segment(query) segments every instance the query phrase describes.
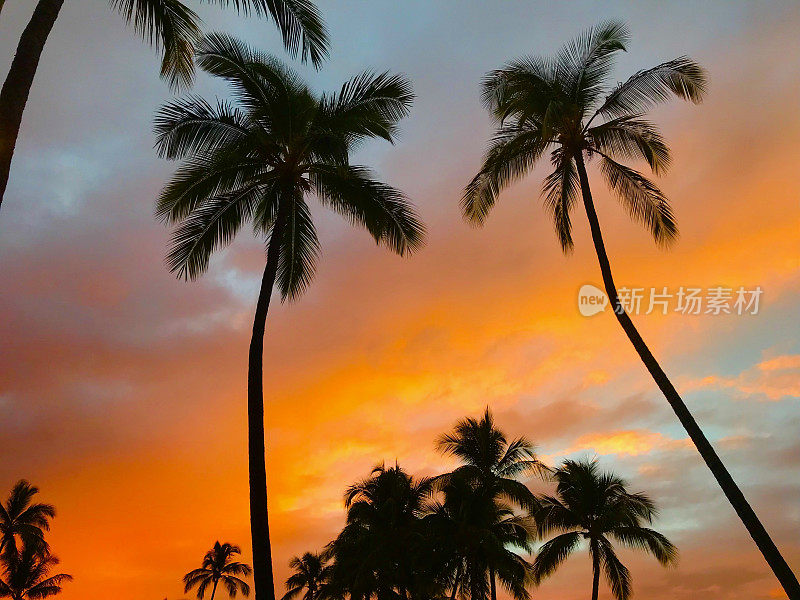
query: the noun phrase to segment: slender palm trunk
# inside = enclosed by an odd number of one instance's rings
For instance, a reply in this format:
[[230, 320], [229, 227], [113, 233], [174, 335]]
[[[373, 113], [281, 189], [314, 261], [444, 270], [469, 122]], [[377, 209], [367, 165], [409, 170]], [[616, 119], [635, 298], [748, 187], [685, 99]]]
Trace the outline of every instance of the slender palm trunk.
[[459, 561], [452, 589], [451, 596], [451, 600], [455, 600], [456, 598], [457, 592], [462, 574], [463, 564], [461, 561]]
[[591, 540], [590, 545], [590, 550], [592, 561], [593, 576], [592, 593], [592, 600], [597, 600], [599, 592], [600, 563], [599, 550], [598, 545], [595, 540]]
[[210, 600], [214, 600], [215, 594], [218, 584], [218, 580], [215, 580], [213, 585], [212, 592], [210, 599]]
[[610, 303], [620, 324], [656, 383], [664, 395], [741, 520], [779, 581], [790, 600], [800, 600], [800, 584], [757, 516], [681, 398], [639, 334], [628, 315], [621, 306], [612, 276], [609, 260], [607, 256], [597, 215], [594, 206], [582, 154], [577, 154], [576, 159], [584, 204], [607, 295]]
[[[63, 4], [63, 0], [39, 0], [30, 20], [22, 34], [10, 68], [0, 93], [0, 205], [1, 205], [8, 181], [11, 163], [24, 111], [43, 48]], [[2, 7], [2, 0], [0, 0], [0, 10]]]
[[279, 209], [268, 246], [267, 259], [256, 308], [249, 354], [248, 377], [248, 430], [250, 515], [253, 556], [253, 571], [256, 600], [275, 600], [275, 596], [268, 516], [266, 471], [265, 460], [265, 436], [263, 390], [263, 341], [267, 314], [277, 271], [280, 251], [279, 247], [284, 225], [284, 211]]
[[497, 600], [496, 588], [495, 571], [493, 567], [490, 567], [489, 572], [490, 584], [491, 600]]

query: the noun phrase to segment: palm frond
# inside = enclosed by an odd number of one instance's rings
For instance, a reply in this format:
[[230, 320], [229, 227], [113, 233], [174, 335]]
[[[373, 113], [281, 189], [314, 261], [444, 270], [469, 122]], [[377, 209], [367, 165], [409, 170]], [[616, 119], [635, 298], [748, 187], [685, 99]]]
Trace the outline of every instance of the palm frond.
[[643, 113], [656, 104], [666, 101], [672, 95], [697, 104], [701, 102], [707, 90], [707, 76], [705, 70], [697, 63], [688, 57], [682, 56], [651, 68], [637, 72], [626, 81], [618, 85], [607, 97], [596, 113], [608, 117], [615, 117]]
[[224, 6], [233, 6], [239, 12], [246, 14], [253, 12], [259, 16], [269, 16], [274, 20], [282, 36], [285, 48], [293, 58], [299, 55], [304, 63], [309, 57], [313, 65], [318, 68], [328, 55], [328, 32], [320, 13], [312, 0], [204, 0]]
[[304, 292], [313, 278], [319, 253], [319, 243], [309, 208], [301, 197], [292, 198], [285, 198], [280, 201], [289, 203], [282, 229], [278, 267], [276, 282], [284, 300], [295, 300]]
[[602, 156], [600, 169], [609, 186], [616, 194], [633, 219], [641, 223], [649, 229], [655, 241], [662, 246], [667, 246], [676, 240], [678, 236], [678, 228], [668, 199], [659, 188], [640, 173], [613, 160], [606, 156]]
[[425, 228], [416, 213], [413, 206], [402, 192], [373, 178], [371, 172], [364, 167], [350, 165], [332, 166], [319, 164], [314, 166], [311, 172], [311, 182], [321, 201], [356, 224], [365, 227], [377, 242], [385, 245], [391, 250], [401, 255], [419, 250], [424, 242]]
[[167, 80], [173, 89], [191, 85], [194, 77], [194, 68], [193, 59], [195, 46], [201, 34], [199, 16], [180, 0], [110, 0], [111, 7], [121, 13], [126, 20], [142, 37], [147, 42], [162, 53], [161, 76]]
[[663, 566], [667, 566], [676, 564], [678, 559], [678, 549], [662, 534], [649, 528], [639, 527], [617, 527], [608, 532], [621, 543], [629, 547], [644, 550], [654, 556]]
[[191, 96], [172, 100], [161, 107], [154, 118], [154, 130], [157, 136], [156, 147], [159, 156], [171, 160], [182, 158], [191, 154], [212, 153], [236, 141], [244, 139], [248, 134], [248, 124], [243, 113], [224, 101], [218, 102], [217, 106], [213, 106], [199, 96]]
[[581, 535], [576, 532], [569, 532], [557, 536], [543, 545], [537, 554], [532, 566], [531, 573], [532, 580], [537, 584], [556, 571], [561, 564], [577, 547], [581, 539]]
[[571, 212], [578, 197], [580, 187], [578, 174], [574, 159], [559, 148], [552, 152], [552, 160], [555, 170], [546, 177], [543, 184], [544, 206], [551, 215], [557, 236], [563, 252], [568, 253], [572, 251], [574, 244], [571, 233]]
[[620, 561], [610, 544], [603, 542], [599, 545], [600, 561], [604, 571], [605, 576], [611, 588], [612, 593], [617, 600], [628, 600], [632, 593], [632, 579], [629, 571]]
[[652, 123], [642, 119], [637, 115], [626, 115], [587, 130], [590, 146], [614, 159], [621, 158], [644, 159], [648, 163], [654, 174], [659, 175], [666, 171], [671, 162], [670, 151], [662, 135]]

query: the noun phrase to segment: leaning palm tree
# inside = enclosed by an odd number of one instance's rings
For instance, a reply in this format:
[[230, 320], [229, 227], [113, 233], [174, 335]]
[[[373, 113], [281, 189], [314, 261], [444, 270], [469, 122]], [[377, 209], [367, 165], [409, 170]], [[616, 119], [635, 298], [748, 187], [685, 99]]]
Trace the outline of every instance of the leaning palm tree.
[[[200, 19], [182, 0], [108, 0], [111, 8], [118, 11], [135, 30], [161, 53], [161, 75], [174, 87], [189, 85], [193, 79], [193, 60], [194, 46], [200, 35]], [[0, 93], [0, 202], [1, 206], [8, 181], [11, 163], [24, 111], [45, 43], [65, 0], [38, 0], [29, 23], [22, 34], [12, 63]], [[314, 65], [319, 65], [327, 55], [327, 30], [312, 0], [203, 0], [207, 2], [233, 7], [241, 12], [271, 17], [279, 28], [285, 46], [293, 57], [299, 54], [303, 60], [310, 58]]]
[[597, 160], [602, 177], [634, 220], [648, 227], [656, 242], [665, 246], [676, 239], [678, 231], [670, 204], [663, 192], [641, 173], [619, 161], [642, 158], [656, 175], [665, 171], [670, 163], [670, 151], [657, 127], [643, 117], [649, 108], [674, 96], [699, 104], [706, 91], [706, 75], [701, 66], [684, 56], [634, 74], [626, 81], [610, 88], [606, 85], [616, 51], [625, 50], [629, 35], [625, 25], [613, 22], [593, 27], [564, 48], [555, 58], [527, 57], [510, 62], [504, 68], [489, 73], [483, 84], [483, 100], [499, 125], [479, 172], [466, 187], [461, 204], [464, 216], [477, 226], [484, 222], [502, 190], [528, 173], [548, 150], [554, 171], [545, 178], [543, 189], [545, 207], [551, 214], [563, 252], [572, 250], [571, 215], [580, 195], [583, 201], [608, 298], [623, 329], [790, 598], [800, 599], [800, 585], [758, 518], [625, 311], [617, 293], [589, 185], [586, 161]]
[[61, 584], [71, 581], [72, 577], [67, 574], [50, 574], [53, 567], [59, 563], [57, 558], [48, 554], [44, 556], [30, 548], [26, 548], [16, 555], [8, 564], [0, 581], [0, 598], [9, 598], [13, 600], [31, 600], [44, 598], [58, 594], [62, 591]]
[[567, 461], [553, 473], [557, 483], [555, 496], [544, 495], [535, 516], [539, 535], [546, 536], [553, 533], [559, 534], [542, 546], [534, 562], [531, 576], [537, 584], [557, 569], [560, 564], [586, 540], [592, 560], [593, 577], [592, 600], [597, 600], [601, 568], [611, 588], [616, 600], [627, 600], [632, 594], [631, 574], [616, 555], [612, 541], [650, 553], [665, 567], [677, 562], [677, 549], [665, 536], [647, 527], [656, 515], [655, 505], [649, 497], [642, 493], [630, 493], [624, 480], [611, 473], [600, 472], [596, 461]]
[[29, 549], [41, 556], [46, 555], [49, 550], [48, 545], [44, 538], [44, 533], [49, 530], [49, 520], [55, 516], [55, 507], [49, 504], [33, 502], [34, 497], [39, 491], [37, 487], [33, 486], [25, 480], [20, 480], [14, 485], [5, 504], [0, 501], [0, 560], [7, 564], [22, 548]]
[[302, 594], [302, 600], [318, 600], [329, 581], [332, 568], [324, 554], [306, 552], [300, 557], [293, 557], [288, 564], [294, 573], [285, 581], [287, 591], [281, 600], [292, 600]]
[[197, 60], [200, 69], [231, 82], [237, 103], [221, 101], [213, 105], [196, 96], [173, 101], [163, 107], [156, 118], [158, 153], [169, 159], [187, 159], [158, 199], [157, 215], [166, 222], [177, 224], [168, 258], [169, 268], [183, 278], [196, 279], [207, 269], [213, 251], [228, 244], [245, 223], [250, 223], [258, 236], [266, 240], [266, 262], [256, 307], [248, 365], [248, 414], [250, 501], [256, 598], [274, 598], [266, 491], [262, 374], [263, 340], [271, 293], [276, 285], [283, 299], [296, 300], [312, 281], [320, 245], [306, 199], [313, 193], [321, 203], [368, 230], [376, 241], [402, 256], [422, 246], [424, 229], [403, 193], [377, 180], [366, 167], [349, 164], [351, 149], [369, 137], [394, 141], [397, 122], [408, 113], [412, 97], [411, 84], [402, 76], [362, 74], [346, 82], [338, 93], [316, 96], [297, 76], [277, 61], [226, 35], [211, 35], [202, 40]]
[[200, 568], [192, 570], [183, 577], [185, 594], [197, 586], [197, 600], [202, 600], [208, 588], [211, 587], [211, 593], [210, 600], [214, 600], [217, 588], [220, 582], [224, 586], [229, 596], [234, 599], [239, 591], [245, 597], [249, 596], [250, 586], [242, 578], [250, 575], [252, 571], [249, 565], [235, 560], [236, 555], [240, 554], [242, 550], [238, 546], [227, 543], [221, 544], [218, 540], [205, 555]]

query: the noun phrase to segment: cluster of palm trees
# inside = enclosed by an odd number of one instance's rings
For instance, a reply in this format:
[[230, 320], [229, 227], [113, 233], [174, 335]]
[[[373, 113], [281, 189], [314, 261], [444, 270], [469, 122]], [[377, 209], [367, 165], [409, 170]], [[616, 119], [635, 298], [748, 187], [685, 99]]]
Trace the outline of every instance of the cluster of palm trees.
[[[398, 465], [376, 467], [369, 477], [350, 486], [345, 494], [346, 524], [336, 538], [319, 554], [307, 553], [290, 561], [292, 575], [287, 579], [284, 600], [340, 600], [414, 600], [443, 599], [496, 600], [499, 586], [516, 600], [527, 600], [530, 588], [552, 574], [571, 553], [585, 546], [591, 557], [593, 577], [592, 600], [597, 600], [601, 573], [618, 600], [626, 600], [632, 594], [631, 575], [615, 553], [614, 543], [648, 552], [664, 566], [676, 563], [677, 550], [666, 537], [649, 527], [657, 512], [653, 502], [646, 494], [629, 492], [625, 481], [611, 473], [601, 471], [596, 461], [567, 461], [553, 470], [540, 463], [530, 442], [524, 437], [508, 441], [487, 410], [481, 419], [466, 418], [458, 424], [453, 432], [438, 439], [438, 450], [456, 457], [462, 462], [454, 471], [434, 477], [413, 477]], [[521, 479], [536, 475], [554, 484], [554, 494], [535, 495]], [[538, 541], [544, 541], [532, 561], [527, 560]]]
[[50, 521], [55, 515], [55, 509], [52, 505], [33, 501], [39, 490], [24, 480], [20, 480], [13, 487], [5, 503], [0, 502], [0, 598], [9, 598], [13, 600], [31, 600], [48, 597], [60, 593], [62, 584], [71, 580], [71, 575], [52, 572], [59, 562], [51, 552], [50, 547], [45, 538], [45, 533], [49, 531]]
[[[110, 0], [110, 4], [162, 54], [161, 73], [175, 89], [191, 84], [195, 66], [230, 83], [234, 98], [212, 103], [196, 96], [172, 100], [159, 111], [155, 122], [158, 154], [167, 159], [185, 161], [157, 199], [157, 216], [175, 228], [167, 265], [179, 276], [194, 280], [207, 269], [213, 252], [229, 243], [245, 224], [266, 241], [266, 257], [250, 343], [248, 371], [248, 414], [250, 513], [256, 599], [274, 600], [268, 515], [262, 370], [264, 333], [271, 295], [276, 286], [283, 300], [297, 300], [313, 278], [320, 247], [308, 203], [310, 196], [369, 232], [378, 243], [403, 256], [421, 248], [426, 230], [404, 193], [380, 181], [367, 167], [351, 164], [352, 150], [365, 140], [377, 137], [393, 143], [399, 121], [408, 114], [413, 96], [411, 84], [403, 75], [365, 72], [345, 82], [336, 93], [315, 94], [289, 67], [226, 34], [202, 35], [199, 17], [180, 0]], [[699, 103], [707, 86], [705, 71], [689, 58], [681, 57], [638, 72], [617, 86], [609, 83], [615, 54], [626, 49], [630, 37], [624, 23], [608, 22], [589, 29], [552, 57], [525, 57], [488, 74], [483, 83], [483, 99], [497, 127], [480, 170], [465, 188], [461, 205], [466, 219], [477, 226], [484, 222], [503, 189], [529, 172], [547, 154], [554, 170], [544, 179], [543, 196], [563, 251], [572, 250], [572, 213], [580, 199], [587, 216], [607, 295], [622, 328], [790, 598], [800, 600], [800, 584], [619, 301], [589, 183], [588, 167], [591, 162], [631, 216], [649, 229], [657, 243], [667, 245], [679, 234], [668, 198], [646, 175], [623, 163], [640, 159], [657, 175], [668, 169], [671, 153], [657, 127], [644, 117], [650, 108], [673, 97]], [[24, 109], [46, 39], [59, 14], [64, 0], [38, 0], [0, 93], [0, 203], [3, 196]], [[288, 52], [319, 65], [328, 52], [327, 31], [311, 0], [217, 0], [217, 4], [272, 17], [280, 30]], [[604, 545], [598, 542], [591, 553], [607, 570], [612, 567]], [[455, 488], [441, 511], [472, 511], [472, 507], [454, 504]], [[366, 490], [353, 493], [352, 506], [365, 507]], [[386, 477], [402, 478], [400, 469], [388, 469]]]

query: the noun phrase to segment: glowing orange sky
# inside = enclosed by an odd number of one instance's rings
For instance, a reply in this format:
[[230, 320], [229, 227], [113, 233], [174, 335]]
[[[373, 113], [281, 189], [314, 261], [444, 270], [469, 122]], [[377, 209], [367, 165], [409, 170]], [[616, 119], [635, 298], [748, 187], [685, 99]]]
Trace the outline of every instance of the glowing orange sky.
[[[683, 556], [678, 568], [665, 572], [650, 559], [626, 553], [639, 598], [775, 598], [776, 583], [610, 315], [583, 318], [576, 309], [577, 289], [600, 280], [585, 221], [576, 214], [576, 252], [562, 257], [538, 196], [543, 170], [506, 193], [484, 229], [472, 230], [458, 216], [459, 191], [475, 169], [489, 128], [476, 97], [480, 73], [525, 52], [549, 52], [600, 16], [589, 5], [534, 9], [416, 5], [416, 14], [402, 14], [388, 2], [372, 5], [322, 4], [339, 46], [319, 83], [326, 87], [367, 65], [406, 71], [415, 82], [419, 98], [398, 147], [369, 149], [361, 158], [414, 197], [431, 232], [428, 247], [408, 261], [376, 248], [367, 235], [318, 210], [324, 257], [311, 291], [294, 305], [276, 305], [268, 320], [265, 359], [271, 521], [278, 579], [285, 578], [290, 555], [323, 547], [342, 523], [342, 490], [380, 460], [397, 460], [414, 473], [431, 474], [452, 464], [435, 453], [432, 440], [457, 419], [491, 405], [502, 428], [535, 439], [547, 461], [589, 453], [651, 493], [663, 508], [658, 527], [677, 542]], [[244, 394], [249, 327], [263, 255], [259, 243], [242, 237], [197, 284], [174, 281], [161, 263], [167, 234], [151, 217], [153, 197], [171, 168], [152, 156], [148, 117], [167, 93], [156, 78], [154, 58], [108, 13], [87, 18], [86, 7], [65, 7], [36, 83], [0, 222], [0, 345], [0, 493], [21, 476], [32, 480], [59, 510], [50, 539], [64, 570], [76, 576], [61, 598], [183, 599], [180, 580], [217, 538], [249, 547]], [[681, 390], [793, 566], [800, 567], [800, 494], [798, 294], [800, 290], [799, 43], [800, 12], [775, 5], [753, 26], [745, 6], [678, 7], [658, 10], [615, 5], [609, 12], [630, 20], [635, 40], [618, 76], [687, 52], [709, 67], [713, 86], [703, 106], [674, 105], [654, 112], [676, 154], [672, 172], [660, 182], [674, 203], [682, 238], [669, 252], [660, 251], [595, 181], [594, 191], [618, 285], [641, 286], [760, 286], [766, 291], [759, 316], [639, 316], [635, 322]], [[589, 562], [579, 554], [535, 593], [538, 600], [584, 598], [590, 586]], [[2, 56], [28, 16], [12, 2], [0, 22]], [[63, 78], [84, 35], [89, 59], [77, 70], [93, 93]], [[260, 43], [267, 25], [225, 19], [219, 22]], [[354, 40], [350, 18], [363, 9], [364, 37]], [[472, 38], [473, 45], [449, 30], [432, 42], [439, 21]], [[201, 82], [202, 93], [223, 90]]]

